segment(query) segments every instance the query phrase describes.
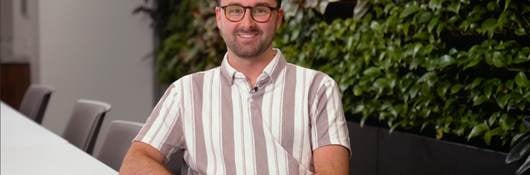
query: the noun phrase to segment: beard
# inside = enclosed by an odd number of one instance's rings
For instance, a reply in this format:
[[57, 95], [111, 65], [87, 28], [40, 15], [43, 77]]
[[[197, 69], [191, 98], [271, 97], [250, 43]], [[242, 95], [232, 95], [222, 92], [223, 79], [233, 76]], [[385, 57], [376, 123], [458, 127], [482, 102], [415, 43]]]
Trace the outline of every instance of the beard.
[[[258, 36], [263, 36], [263, 32], [255, 26], [252, 26], [248, 28], [239, 28], [235, 30], [232, 34], [232, 40], [226, 42], [228, 48], [236, 55], [241, 58], [254, 58], [264, 53], [269, 47], [272, 43], [272, 37], [264, 39]], [[256, 40], [255, 40], [250, 43], [245, 43], [238, 41], [239, 35], [253, 35], [257, 36]]]

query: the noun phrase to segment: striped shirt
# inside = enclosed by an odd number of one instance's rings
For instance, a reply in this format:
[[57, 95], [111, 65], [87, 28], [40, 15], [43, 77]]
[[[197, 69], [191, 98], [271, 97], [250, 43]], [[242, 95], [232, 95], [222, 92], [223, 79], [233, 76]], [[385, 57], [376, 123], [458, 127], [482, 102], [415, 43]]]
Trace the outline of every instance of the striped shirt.
[[349, 149], [349, 137], [342, 106], [340, 93], [334, 80], [324, 73], [287, 63], [279, 50], [275, 49], [276, 55], [257, 79], [256, 87], [252, 88], [242, 73], [238, 72], [229, 65], [226, 54], [220, 67], [202, 72], [187, 75], [172, 83], [153, 110], [146, 123], [135, 140], [146, 143], [157, 149], [168, 158], [177, 150], [183, 150], [187, 174], [312, 174], [314, 169], [312, 162], [312, 151], [320, 147], [332, 144], [341, 145]]

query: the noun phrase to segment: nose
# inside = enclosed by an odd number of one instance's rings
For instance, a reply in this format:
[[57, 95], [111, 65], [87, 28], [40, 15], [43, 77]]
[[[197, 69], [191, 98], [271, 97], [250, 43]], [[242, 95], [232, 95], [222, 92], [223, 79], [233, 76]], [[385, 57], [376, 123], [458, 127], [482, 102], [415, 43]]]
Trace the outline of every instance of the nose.
[[245, 10], [245, 15], [244, 15], [242, 20], [240, 21], [240, 25], [244, 27], [249, 27], [255, 25], [255, 22], [253, 18], [252, 19], [251, 9], [247, 8]]

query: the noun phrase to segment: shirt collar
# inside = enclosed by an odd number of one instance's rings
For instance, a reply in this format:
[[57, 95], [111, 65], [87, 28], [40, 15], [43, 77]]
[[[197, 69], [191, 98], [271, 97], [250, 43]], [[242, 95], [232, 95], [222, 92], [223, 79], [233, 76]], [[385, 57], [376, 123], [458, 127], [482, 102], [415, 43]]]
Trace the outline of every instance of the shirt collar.
[[[276, 48], [272, 48], [277, 52], [273, 58], [267, 65], [264, 69], [263, 71], [258, 78], [258, 84], [260, 80], [264, 80], [271, 79], [274, 81], [277, 76], [282, 70], [285, 66], [286, 62], [280, 50]], [[224, 78], [228, 81], [230, 85], [232, 85], [235, 78], [245, 78], [245, 76], [240, 72], [239, 72], [228, 63], [228, 58], [227, 54], [225, 54], [221, 65], [221, 73]]]

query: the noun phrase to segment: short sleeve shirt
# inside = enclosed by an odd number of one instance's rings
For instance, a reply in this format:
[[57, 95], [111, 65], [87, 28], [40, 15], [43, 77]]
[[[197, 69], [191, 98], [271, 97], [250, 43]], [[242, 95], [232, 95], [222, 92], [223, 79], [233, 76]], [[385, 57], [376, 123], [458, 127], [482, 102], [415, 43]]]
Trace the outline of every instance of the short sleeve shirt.
[[287, 63], [280, 50], [276, 49], [276, 55], [259, 76], [255, 87], [251, 87], [243, 74], [235, 70], [228, 62], [226, 54], [220, 67], [184, 76], [171, 84], [155, 107], [144, 126], [135, 140], [146, 143], [157, 149], [168, 158], [175, 151], [180, 150], [184, 151], [184, 159], [187, 166], [185, 170], [186, 174], [312, 174], [314, 170], [312, 162], [312, 152], [320, 147], [327, 145], [341, 145], [350, 150], [347, 126], [342, 107], [340, 92], [335, 81], [324, 73]]

